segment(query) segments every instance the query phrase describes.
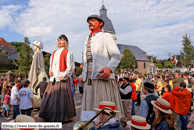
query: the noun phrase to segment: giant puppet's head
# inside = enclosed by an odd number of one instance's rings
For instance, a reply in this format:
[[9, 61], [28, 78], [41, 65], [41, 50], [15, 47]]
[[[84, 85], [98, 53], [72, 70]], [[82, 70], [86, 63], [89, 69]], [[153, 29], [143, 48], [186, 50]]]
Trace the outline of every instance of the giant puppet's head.
[[101, 30], [104, 24], [104, 22], [102, 18], [98, 15], [92, 15], [88, 17], [87, 20], [87, 21], [89, 25], [89, 29], [93, 32], [94, 31]]
[[63, 48], [68, 49], [68, 38], [63, 34], [60, 36], [59, 36], [57, 45], [58, 49], [60, 47], [65, 47]]

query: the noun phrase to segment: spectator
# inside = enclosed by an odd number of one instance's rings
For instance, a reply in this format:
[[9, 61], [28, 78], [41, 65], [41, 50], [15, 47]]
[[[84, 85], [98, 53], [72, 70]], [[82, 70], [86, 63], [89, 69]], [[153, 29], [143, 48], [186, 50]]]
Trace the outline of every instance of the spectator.
[[136, 75], [135, 78], [137, 79], [135, 83], [137, 95], [137, 106], [140, 106], [141, 102], [141, 96], [140, 98], [141, 94], [141, 86], [142, 82], [138, 75]]
[[1, 101], [2, 111], [1, 116], [3, 116], [4, 118], [5, 114], [5, 107], [3, 107], [4, 98], [6, 94], [6, 92], [10, 89], [7, 88], [3, 88], [1, 92]]
[[161, 76], [157, 76], [157, 91], [159, 96], [161, 96], [163, 85], [162, 81], [164, 81], [159, 77]]
[[74, 88], [75, 91], [78, 91], [78, 81], [76, 75], [75, 75], [73, 80]]
[[82, 96], [83, 92], [83, 87], [84, 83], [83, 85], [83, 80], [82, 76], [79, 76], [79, 91]]
[[22, 78], [18, 77], [18, 81], [21, 83], [17, 86], [18, 90], [19, 91], [23, 86], [23, 82], [22, 84], [21, 79]]
[[10, 116], [9, 118], [10, 106], [10, 98], [11, 98], [10, 94], [10, 90], [8, 89], [4, 98], [3, 107], [5, 108], [6, 112], [6, 118], [7, 116], [6, 120], [10, 120], [11, 118]]
[[179, 86], [181, 82], [181, 78], [178, 73], [175, 73], [175, 77], [176, 78], [172, 79], [173, 84], [173, 88], [179, 87]]
[[23, 88], [19, 91], [19, 95], [18, 95], [20, 103], [21, 114], [24, 114], [24, 116], [26, 111], [27, 111], [27, 115], [30, 116], [31, 116], [31, 113], [32, 109], [36, 108], [34, 106], [33, 96], [34, 96], [31, 90], [28, 88], [30, 84], [29, 80], [24, 80], [23, 82], [24, 88]]
[[43, 96], [48, 84], [46, 81], [47, 80], [46, 77], [42, 77], [44, 78], [42, 80], [44, 81], [42, 81], [36, 86], [35, 91], [36, 95], [38, 94], [37, 91], [39, 87], [40, 89], [40, 96], [42, 100]]
[[132, 88], [130, 84], [129, 83], [129, 78], [125, 77], [123, 79], [123, 83], [119, 88], [121, 98], [124, 111], [124, 112], [126, 119], [130, 120], [131, 119], [132, 103], [131, 95], [132, 93]]
[[176, 130], [176, 126], [175, 128], [173, 117], [172, 112], [170, 109], [170, 103], [167, 101], [161, 98], [159, 98], [155, 101], [151, 101], [152, 105], [154, 106], [153, 109], [155, 113], [156, 116], [154, 120], [153, 127], [154, 130]]
[[17, 115], [19, 115], [20, 114], [19, 109], [19, 101], [18, 94], [18, 90], [17, 86], [20, 85], [20, 81], [16, 79], [15, 81], [15, 85], [12, 87], [11, 92], [11, 102], [10, 103], [13, 107], [13, 119], [15, 119]]
[[[119, 112], [115, 110], [115, 104], [112, 102], [107, 101], [103, 101], [99, 103], [99, 108], [94, 108], [94, 109], [99, 111], [100, 110], [101, 110], [106, 107], [113, 109], [111, 110], [113, 111], [105, 110], [107, 111], [102, 111], [100, 114], [99, 118], [100, 122], [96, 125], [98, 126], [94, 126], [89, 129], [90, 130], [98, 130], [96, 129], [101, 130], [124, 130], [124, 129], [121, 123], [115, 119], [116, 114], [115, 112]], [[104, 125], [100, 127], [99, 125], [104, 124], [102, 123], [106, 123]], [[112, 118], [113, 113], [115, 113], [115, 116], [113, 117]], [[109, 119], [108, 121], [106, 120]]]
[[149, 125], [144, 117], [138, 116], [132, 116], [132, 117], [131, 121], [128, 121], [127, 124], [130, 125], [131, 129], [132, 130], [145, 130], [150, 129], [150, 125]]
[[170, 91], [169, 92], [170, 87], [166, 86], [164, 90], [164, 92], [162, 98], [166, 100], [170, 103], [170, 109], [172, 109], [173, 111], [174, 107], [176, 101], [176, 97], [173, 95], [172, 95]]
[[130, 130], [127, 123], [128, 119], [127, 119], [124, 117], [123, 117], [118, 121], [120, 121], [124, 129], [125, 130]]
[[169, 82], [169, 86], [170, 84], [171, 89], [169, 89], [170, 91], [170, 93], [173, 88], [173, 84], [170, 73], [168, 76], [167, 74], [166, 80], [170, 81]]
[[176, 88], [172, 90], [172, 93], [175, 97], [176, 95], [177, 101], [178, 102], [175, 102], [174, 112], [175, 112], [179, 114], [179, 116], [181, 123], [181, 129], [183, 130], [187, 130], [188, 116], [189, 111], [191, 104], [191, 94], [186, 88], [186, 84], [185, 82], [181, 82], [179, 87]]
[[1, 77], [1, 81], [3, 82], [7, 80], [6, 75], [7, 74], [3, 74]]
[[4, 81], [3, 84], [3, 88], [6, 88], [7, 86], [7, 81]]
[[194, 130], [194, 112], [193, 110], [192, 114], [189, 119], [190, 122], [189, 123], [187, 126], [188, 129], [193, 130]]
[[[153, 115], [151, 119], [150, 116], [153, 112], [153, 105], [151, 103], [152, 100], [155, 100], [159, 97], [154, 95], [153, 96], [154, 89], [154, 85], [152, 83], [146, 82], [145, 81], [142, 91], [144, 92], [142, 93], [146, 95], [146, 96], [144, 100], [142, 100], [142, 102], [140, 106], [139, 115], [140, 116], [144, 117], [149, 124], [152, 124], [153, 122], [154, 117]], [[149, 123], [148, 121], [149, 119]]]
[[191, 92], [192, 92], [192, 88], [191, 81], [188, 77], [188, 74], [186, 73], [184, 73], [183, 76], [184, 79], [183, 80], [186, 84], [186, 89]]
[[133, 79], [130, 79], [129, 81], [132, 88], [132, 96], [131, 94], [132, 102], [132, 110], [131, 115], [135, 115], [135, 102], [137, 99], [136, 89], [135, 85], [133, 81]]

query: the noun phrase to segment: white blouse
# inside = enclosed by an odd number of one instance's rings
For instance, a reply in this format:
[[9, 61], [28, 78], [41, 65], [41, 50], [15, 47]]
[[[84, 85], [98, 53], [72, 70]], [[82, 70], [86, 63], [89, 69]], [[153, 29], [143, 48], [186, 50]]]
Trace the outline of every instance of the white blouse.
[[65, 71], [60, 72], [60, 67], [59, 69], [60, 65], [59, 66], [60, 62], [59, 64], [60, 60], [60, 56], [64, 48], [65, 47], [60, 47], [62, 48], [58, 48], [54, 55], [53, 59], [52, 68], [51, 66], [52, 56], [51, 54], [50, 61], [50, 67], [49, 71], [50, 69], [53, 73], [53, 76], [50, 77], [50, 81], [53, 82], [55, 77], [56, 82], [58, 82], [61, 80], [59, 79], [62, 75], [63, 76], [65, 77], [64, 81], [65, 80], [69, 77], [71, 76], [74, 71], [75, 67], [74, 59], [73, 55], [71, 51], [68, 51], [66, 60], [67, 68]]

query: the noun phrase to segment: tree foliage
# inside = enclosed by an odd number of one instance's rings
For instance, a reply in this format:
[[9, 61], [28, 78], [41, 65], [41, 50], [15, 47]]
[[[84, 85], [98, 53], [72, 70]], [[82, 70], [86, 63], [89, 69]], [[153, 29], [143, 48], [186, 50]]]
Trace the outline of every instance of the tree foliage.
[[27, 37], [24, 38], [24, 43], [21, 44], [21, 47], [19, 52], [18, 53], [18, 58], [16, 62], [14, 60], [14, 64], [19, 67], [20, 70], [26, 73], [24, 74], [26, 75], [30, 69], [32, 61], [33, 51], [34, 50], [30, 47], [30, 43]]
[[9, 44], [13, 46], [16, 50], [17, 52], [21, 52], [20, 51], [23, 43], [24, 44], [23, 42], [10, 42]]
[[157, 63], [156, 66], [157, 67], [161, 69], [163, 68], [163, 65], [161, 63]]
[[171, 61], [164, 61], [164, 66], [169, 68], [173, 68], [173, 63], [172, 65]]
[[191, 36], [187, 36], [187, 33], [184, 37], [183, 35], [183, 41], [182, 39], [183, 47], [181, 52], [180, 50], [180, 55], [181, 61], [183, 66], [188, 67], [192, 64], [194, 56], [194, 47], [191, 42], [190, 37]]
[[136, 66], [137, 68], [137, 62], [134, 55], [133, 54], [129, 49], [125, 49], [123, 52], [124, 56], [121, 61], [120, 68], [125, 69], [132, 69], [130, 68], [135, 69]]
[[46, 54], [44, 58], [44, 60], [45, 70], [47, 74], [49, 73], [50, 59], [50, 54]]
[[152, 57], [153, 59], [153, 63], [157, 63], [158, 61], [157, 56], [149, 55], [147, 55], [147, 58], [151, 60]]

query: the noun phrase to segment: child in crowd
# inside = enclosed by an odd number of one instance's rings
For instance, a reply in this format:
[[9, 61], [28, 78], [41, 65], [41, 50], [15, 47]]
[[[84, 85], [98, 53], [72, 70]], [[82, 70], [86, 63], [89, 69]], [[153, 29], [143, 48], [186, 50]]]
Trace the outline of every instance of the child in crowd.
[[3, 106], [4, 98], [6, 93], [8, 89], [7, 88], [3, 88], [1, 92], [1, 102], [2, 110], [1, 117], [2, 115], [4, 118], [5, 114], [4, 116], [5, 112], [5, 108]]
[[6, 120], [10, 120], [12, 118], [9, 117], [10, 105], [10, 98], [11, 98], [10, 94], [10, 90], [7, 90], [7, 91], [4, 98], [3, 107], [5, 108], [6, 112], [6, 118], [7, 116]]

